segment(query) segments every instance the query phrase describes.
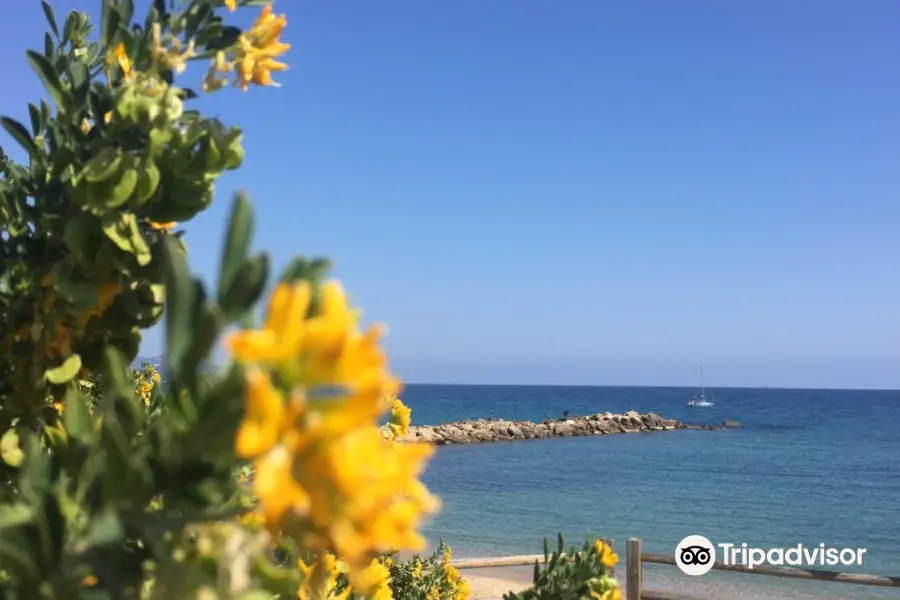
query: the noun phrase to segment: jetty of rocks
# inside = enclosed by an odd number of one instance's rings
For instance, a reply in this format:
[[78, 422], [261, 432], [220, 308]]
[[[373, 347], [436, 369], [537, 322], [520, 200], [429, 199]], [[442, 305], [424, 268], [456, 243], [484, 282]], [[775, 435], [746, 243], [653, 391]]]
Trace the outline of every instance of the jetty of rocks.
[[520, 440], [627, 433], [640, 433], [681, 429], [694, 430], [721, 430], [741, 426], [736, 421], [729, 421], [714, 425], [693, 425], [662, 417], [654, 413], [640, 414], [634, 410], [623, 414], [605, 413], [545, 420], [540, 423], [489, 418], [431, 425], [411, 426], [403, 440], [409, 442], [424, 442], [438, 445]]

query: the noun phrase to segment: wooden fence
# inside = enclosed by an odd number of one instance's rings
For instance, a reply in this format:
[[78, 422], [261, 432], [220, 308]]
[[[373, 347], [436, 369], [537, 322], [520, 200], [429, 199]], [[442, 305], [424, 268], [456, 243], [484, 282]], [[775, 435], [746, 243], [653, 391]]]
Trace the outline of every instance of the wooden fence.
[[[900, 588], [900, 577], [857, 573], [842, 573], [834, 571], [791, 567], [781, 567], [760, 565], [751, 569], [741, 565], [728, 565], [717, 561], [712, 568], [713, 570], [767, 576], [849, 584]], [[643, 589], [642, 567], [644, 563], [677, 566], [673, 555], [651, 554], [643, 552], [641, 539], [629, 538], [626, 547], [626, 572], [624, 582], [626, 600], [697, 600], [693, 597], [666, 592]], [[521, 566], [533, 566], [535, 562], [543, 563], [544, 555], [531, 555], [467, 559], [459, 559], [452, 561], [453, 565], [460, 569]], [[606, 543], [612, 546], [612, 540], [604, 539]]]

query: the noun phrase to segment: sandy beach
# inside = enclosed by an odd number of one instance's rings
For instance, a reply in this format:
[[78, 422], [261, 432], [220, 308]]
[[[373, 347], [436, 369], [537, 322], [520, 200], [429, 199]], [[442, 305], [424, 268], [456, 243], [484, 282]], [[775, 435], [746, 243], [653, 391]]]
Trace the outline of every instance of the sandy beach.
[[508, 592], [519, 592], [531, 586], [533, 569], [529, 567], [500, 567], [492, 568], [466, 569], [462, 571], [463, 578], [469, 582], [473, 598], [477, 600], [499, 600]]

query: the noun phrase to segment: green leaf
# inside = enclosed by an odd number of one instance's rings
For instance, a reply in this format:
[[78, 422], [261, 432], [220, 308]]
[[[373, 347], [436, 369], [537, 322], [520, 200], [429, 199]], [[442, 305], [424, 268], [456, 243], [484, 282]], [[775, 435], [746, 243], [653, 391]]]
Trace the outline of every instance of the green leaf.
[[31, 155], [37, 154], [37, 148], [31, 136], [26, 128], [22, 124], [15, 120], [7, 117], [0, 117], [0, 125]]
[[154, 129], [149, 132], [148, 156], [153, 157], [158, 157], [166, 149], [167, 145], [172, 139], [172, 134], [171, 129]]
[[61, 107], [65, 105], [66, 96], [62, 88], [58, 74], [48, 59], [44, 56], [32, 50], [28, 50], [26, 54], [28, 62], [35, 71], [56, 104]]
[[212, 51], [222, 50], [231, 46], [236, 43], [242, 32], [239, 28], [231, 26], [224, 26], [218, 38], [213, 40], [206, 45], [206, 49]]
[[101, 21], [101, 43], [108, 48], [111, 44], [120, 22], [121, 17], [115, 4], [115, 0], [102, 0]]
[[162, 251], [166, 274], [166, 308], [165, 306], [167, 354], [170, 369], [177, 381], [183, 376], [182, 367], [185, 357], [192, 344], [192, 325], [191, 320], [196, 291], [193, 281], [187, 269], [186, 258], [175, 241], [167, 237], [163, 242]]
[[64, 229], [63, 241], [77, 264], [86, 270], [92, 268], [96, 261], [97, 256], [102, 246], [98, 243], [99, 236], [96, 217], [86, 212], [80, 212], [68, 219]]
[[45, 33], [44, 40], [44, 54], [46, 58], [51, 59], [56, 55], [56, 48], [53, 40], [49, 33]]
[[[192, 321], [192, 343], [183, 360], [181, 377], [183, 382], [193, 383], [198, 369], [207, 358], [215, 343], [222, 329], [222, 313], [214, 308], [212, 309], [198, 304], [195, 309]], [[197, 281], [198, 289], [201, 284]], [[198, 295], [203, 290], [199, 289]]]
[[31, 508], [23, 504], [5, 504], [0, 506], [0, 529], [15, 527], [26, 524], [32, 520], [33, 516], [33, 512]]
[[18, 434], [14, 429], [10, 429], [5, 432], [0, 440], [0, 457], [6, 463], [11, 466], [16, 467], [20, 466], [24, 457], [24, 453], [20, 447]]
[[268, 255], [262, 254], [246, 262], [240, 269], [231, 286], [220, 300], [220, 305], [228, 319], [238, 319], [250, 310], [262, 294], [268, 277], [269, 267]]
[[59, 39], [60, 35], [54, 12], [51, 6], [45, 0], [41, 0], [42, 9], [49, 24], [56, 37]]
[[238, 273], [246, 259], [252, 239], [254, 218], [252, 204], [245, 193], [239, 192], [234, 199], [221, 261], [218, 296], [221, 301], [231, 288]]
[[3, 564], [5, 572], [18, 575], [24, 579], [30, 579], [34, 580], [38, 577], [37, 568], [29, 550], [29, 544], [23, 535], [21, 531], [16, 531], [11, 534], [0, 537], [0, 564]]
[[130, 26], [134, 11], [134, 7], [133, 0], [119, 0], [118, 7], [121, 19], [121, 23], [126, 27]]
[[65, 408], [63, 414], [64, 424], [67, 432], [70, 437], [82, 443], [87, 443], [91, 440], [93, 432], [93, 424], [90, 409], [84, 397], [73, 390], [70, 390], [65, 401]]
[[93, 517], [87, 533], [85, 541], [92, 547], [98, 546], [111, 545], [121, 540], [124, 534], [121, 522], [117, 514], [109, 510]]
[[66, 523], [61, 511], [58, 499], [53, 493], [44, 494], [43, 503], [43, 511], [37, 515], [40, 521], [41, 542], [43, 561], [46, 573], [56, 569], [63, 552], [64, 539]]
[[161, 173], [154, 162], [150, 161], [138, 168], [138, 179], [130, 207], [133, 209], [137, 209], [153, 196], [158, 189], [161, 177]]
[[140, 231], [136, 216], [132, 213], [112, 213], [104, 217], [102, 221], [102, 228], [107, 238], [123, 251], [134, 255], [139, 265], [144, 266], [149, 263], [152, 258], [149, 246]]
[[69, 59], [67, 55], [63, 54], [58, 54], [55, 60], [52, 64], [54, 69], [57, 74], [65, 72], [69, 65]]
[[64, 25], [61, 42], [64, 44], [69, 41], [70, 41], [72, 33], [77, 24], [77, 14], [73, 11], [67, 15]]
[[76, 61], [72, 67], [71, 73], [72, 79], [72, 89], [76, 106], [82, 106], [86, 105], [88, 93], [90, 89], [90, 80], [87, 65], [81, 61]]
[[92, 205], [103, 210], [120, 207], [130, 198], [136, 188], [138, 180], [138, 173], [134, 168], [126, 167], [121, 173], [118, 180], [112, 184], [105, 183], [97, 184], [91, 184]]
[[123, 155], [119, 149], [114, 147], [106, 147], [101, 150], [86, 163], [81, 173], [85, 180], [92, 183], [104, 182], [112, 178], [118, 171], [123, 159]]
[[41, 114], [41, 112], [39, 108], [33, 104], [29, 103], [29, 114], [31, 122], [32, 130], [32, 134], [36, 136], [40, 133], [43, 128]]
[[58, 262], [51, 271], [53, 285], [57, 292], [77, 308], [88, 309], [95, 307], [98, 301], [98, 287], [93, 281], [77, 278], [71, 264], [62, 262]]
[[80, 355], [76, 354], [72, 354], [59, 366], [45, 372], [45, 376], [50, 383], [60, 385], [68, 382], [75, 378], [81, 369], [82, 363]]

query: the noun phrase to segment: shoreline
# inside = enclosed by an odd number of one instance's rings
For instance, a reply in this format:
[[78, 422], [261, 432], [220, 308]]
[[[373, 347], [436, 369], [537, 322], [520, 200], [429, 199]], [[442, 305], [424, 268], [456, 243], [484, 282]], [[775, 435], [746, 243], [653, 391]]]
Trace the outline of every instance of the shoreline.
[[[867, 587], [799, 580], [792, 585], [776, 578], [765, 578], [773, 581], [760, 581], [742, 574], [720, 574], [714, 577], [693, 578], [681, 574], [675, 567], [650, 568], [645, 564], [643, 582], [643, 590], [664, 593], [689, 600], [842, 600], [850, 598], [877, 598], [884, 597], [885, 592], [862, 589], [846, 589]], [[523, 566], [461, 569], [462, 578], [469, 582], [473, 600], [500, 600], [509, 592], [518, 593], [532, 586], [533, 567]], [[626, 591], [624, 564], [620, 563], [616, 575], [624, 599]], [[892, 588], [886, 588], [888, 595], [892, 592]]]
[[741, 427], [740, 423], [727, 420], [715, 425], [696, 425], [665, 418], [653, 412], [642, 414], [632, 410], [622, 414], [600, 413], [581, 416], [569, 416], [537, 422], [488, 418], [444, 423], [436, 425], [413, 425], [402, 439], [406, 442], [423, 442], [438, 445], [461, 444], [538, 439], [557, 437], [576, 437], [594, 435], [610, 435], [626, 433], [644, 433], [677, 430], [700, 430], [715, 431]]

